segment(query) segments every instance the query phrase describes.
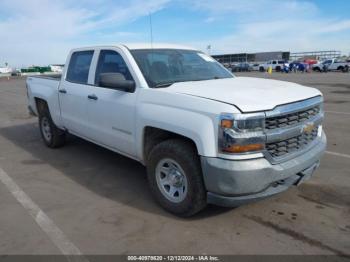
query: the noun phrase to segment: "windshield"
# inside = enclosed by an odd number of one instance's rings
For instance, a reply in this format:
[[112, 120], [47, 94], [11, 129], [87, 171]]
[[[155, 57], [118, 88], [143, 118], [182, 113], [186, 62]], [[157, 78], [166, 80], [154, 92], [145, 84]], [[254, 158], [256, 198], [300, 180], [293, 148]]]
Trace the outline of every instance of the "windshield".
[[132, 50], [131, 52], [148, 84], [152, 88], [169, 86], [176, 82], [195, 81], [226, 78], [231, 78], [234, 76], [219, 64], [216, 60], [205, 54], [198, 51], [188, 50], [166, 49], [145, 49], [143, 50]]

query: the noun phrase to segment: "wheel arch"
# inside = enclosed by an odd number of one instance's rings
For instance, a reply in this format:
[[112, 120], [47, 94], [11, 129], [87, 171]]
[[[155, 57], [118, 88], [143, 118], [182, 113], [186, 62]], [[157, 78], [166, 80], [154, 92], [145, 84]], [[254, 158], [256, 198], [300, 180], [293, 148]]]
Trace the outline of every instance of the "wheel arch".
[[44, 110], [47, 109], [50, 111], [47, 101], [45, 99], [38, 97], [34, 97], [35, 103], [36, 108], [35, 109], [38, 114], [38, 115], [43, 113]]
[[35, 103], [35, 107], [34, 109], [36, 112], [38, 116], [43, 112], [43, 110], [47, 109], [49, 113], [51, 118], [55, 125], [60, 127], [59, 122], [59, 118], [58, 120], [57, 115], [54, 114], [53, 110], [50, 106], [48, 101], [45, 99], [41, 97], [35, 96], [34, 99]]
[[143, 130], [142, 149], [142, 155], [144, 164], [148, 163], [147, 162], [148, 157], [152, 149], [158, 144], [164, 141], [172, 139], [180, 139], [186, 141], [192, 145], [197, 153], [199, 154], [199, 152], [197, 144], [194, 139], [175, 132], [171, 131], [165, 129], [152, 126], [145, 126]]

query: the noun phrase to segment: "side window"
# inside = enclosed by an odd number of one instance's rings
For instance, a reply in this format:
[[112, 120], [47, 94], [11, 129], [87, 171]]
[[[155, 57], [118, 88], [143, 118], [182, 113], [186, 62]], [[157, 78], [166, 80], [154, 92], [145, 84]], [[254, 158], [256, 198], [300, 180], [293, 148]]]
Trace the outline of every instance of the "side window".
[[67, 74], [66, 80], [72, 82], [84, 84], [86, 84], [88, 80], [89, 71], [94, 51], [80, 51], [72, 54], [69, 64]]
[[276, 61], [273, 61], [272, 64], [277, 64]]
[[115, 51], [109, 50], [102, 50], [100, 53], [97, 67], [95, 77], [95, 84], [98, 85], [100, 78], [100, 74], [103, 73], [118, 73], [122, 74], [125, 78], [127, 80], [133, 80], [131, 75], [125, 62], [121, 55]]

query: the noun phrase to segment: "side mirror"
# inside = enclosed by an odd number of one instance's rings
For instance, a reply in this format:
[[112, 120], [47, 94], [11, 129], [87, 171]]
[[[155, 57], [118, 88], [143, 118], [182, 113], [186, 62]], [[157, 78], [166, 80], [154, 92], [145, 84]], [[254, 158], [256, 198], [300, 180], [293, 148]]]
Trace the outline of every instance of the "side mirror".
[[123, 75], [119, 73], [101, 73], [100, 75], [99, 86], [123, 91], [131, 93], [135, 92], [135, 90], [136, 86], [134, 81], [125, 79], [124, 75]]

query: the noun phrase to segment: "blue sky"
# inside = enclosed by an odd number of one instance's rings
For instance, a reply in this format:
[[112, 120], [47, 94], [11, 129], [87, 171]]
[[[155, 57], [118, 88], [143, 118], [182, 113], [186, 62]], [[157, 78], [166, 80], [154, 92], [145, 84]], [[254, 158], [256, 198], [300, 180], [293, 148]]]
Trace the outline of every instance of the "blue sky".
[[204, 51], [209, 44], [212, 46], [211, 54], [235, 52], [251, 52], [285, 50], [290, 51], [339, 50], [348, 55], [350, 51], [350, 1], [344, 0], [245, 0], [203, 0], [199, 1], [189, 0], [151, 0], [147, 1], [137, 0], [63, 0], [59, 1], [49, 0], [0, 0], [0, 66], [6, 62], [14, 66], [22, 66], [34, 64], [64, 63], [67, 52], [72, 48], [93, 45], [132, 42], [150, 42], [149, 13], [152, 17], [154, 42], [176, 43], [194, 46]]

